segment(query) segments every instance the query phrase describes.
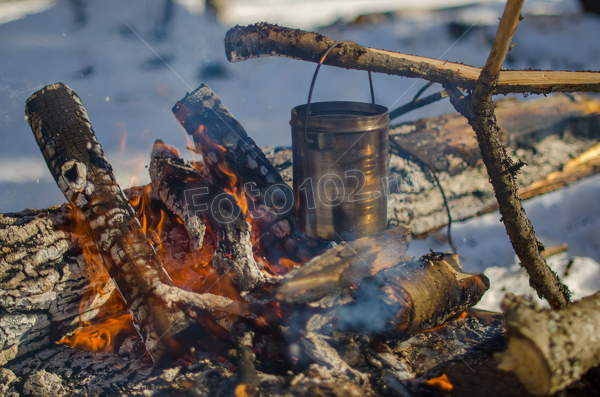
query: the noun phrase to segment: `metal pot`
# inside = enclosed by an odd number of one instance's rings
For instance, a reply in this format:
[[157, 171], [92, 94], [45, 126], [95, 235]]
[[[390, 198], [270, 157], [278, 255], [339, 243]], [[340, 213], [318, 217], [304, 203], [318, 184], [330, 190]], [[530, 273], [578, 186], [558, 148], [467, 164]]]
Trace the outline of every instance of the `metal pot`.
[[[380, 232], [387, 227], [387, 170], [389, 147], [389, 116], [387, 107], [373, 104], [353, 102], [323, 102], [310, 104], [310, 94], [308, 104], [293, 108], [290, 122], [292, 130], [294, 194], [297, 200], [296, 217], [297, 227], [310, 237], [328, 240], [350, 240]], [[307, 107], [310, 113], [307, 118]]]

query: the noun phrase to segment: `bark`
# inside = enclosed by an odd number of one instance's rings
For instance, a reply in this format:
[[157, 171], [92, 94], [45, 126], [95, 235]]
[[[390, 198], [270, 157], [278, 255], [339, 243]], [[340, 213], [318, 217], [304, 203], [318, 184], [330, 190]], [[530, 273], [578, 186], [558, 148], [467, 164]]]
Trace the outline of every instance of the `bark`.
[[[37, 350], [53, 343], [58, 340], [66, 333], [73, 330], [83, 321], [89, 321], [97, 315], [99, 309], [108, 299], [116, 286], [111, 282], [104, 286], [96, 285], [97, 280], [89, 273], [92, 266], [83, 255], [76, 236], [68, 231], [69, 210], [65, 206], [51, 208], [47, 210], [30, 211], [19, 214], [5, 214], [0, 216], [0, 290], [0, 365], [29, 352]], [[80, 305], [91, 288], [96, 289], [96, 293], [92, 296], [86, 306], [80, 311]]]
[[508, 337], [508, 347], [506, 351], [497, 355], [501, 361], [499, 368], [508, 371], [512, 371], [531, 394], [542, 396], [554, 394], [579, 379], [592, 368], [600, 364], [600, 339], [597, 331], [600, 326], [600, 294], [597, 293], [556, 311], [541, 309], [531, 302], [522, 297], [518, 297], [508, 294], [502, 302], [502, 308], [505, 314]]
[[[151, 154], [151, 161], [149, 171], [151, 178], [152, 191], [157, 193], [159, 199], [174, 213], [182, 219], [196, 250], [200, 249], [203, 245], [206, 228], [205, 216], [197, 210], [191, 201], [196, 198], [213, 186], [190, 166], [185, 169], [186, 173], [179, 177], [179, 186], [170, 186], [167, 182], [167, 178], [179, 168], [184, 168], [184, 163], [178, 156], [176, 150], [166, 145], [158, 139], [154, 145]], [[163, 168], [169, 166], [174, 170], [169, 172]], [[197, 185], [192, 188], [187, 186], [191, 182]], [[189, 197], [184, 196], [186, 191], [190, 191]], [[214, 197], [217, 193], [213, 191], [209, 196]], [[187, 180], [196, 175], [192, 182]], [[205, 199], [205, 205], [210, 202]], [[236, 206], [235, 211], [240, 209]]]
[[381, 272], [358, 286], [352, 296], [355, 302], [344, 306], [338, 311], [337, 325], [351, 329], [356, 326], [373, 331], [382, 330], [392, 330], [401, 334], [401, 338], [406, 338], [423, 330], [431, 329], [460, 314], [477, 303], [489, 287], [489, 280], [482, 274], [473, 274], [463, 273], [458, 262], [458, 254], [431, 254], [416, 260], [406, 262]]
[[153, 147], [150, 171], [153, 187], [167, 207], [183, 219], [187, 229], [197, 248], [202, 246], [206, 220], [217, 237], [218, 245], [212, 260], [215, 271], [220, 275], [228, 274], [242, 292], [253, 288], [262, 286], [267, 280], [267, 276], [258, 266], [254, 259], [250, 225], [245, 219], [241, 210], [233, 196], [214, 184], [200, 172], [184, 162], [173, 149], [167, 147], [161, 142], [157, 141]]
[[30, 96], [26, 105], [27, 118], [50, 170], [57, 183], [73, 207], [83, 233], [88, 233], [96, 245], [108, 273], [117, 286], [131, 313], [135, 324], [155, 364], [167, 363], [188, 352], [190, 345], [202, 339], [203, 332], [196, 320], [198, 313], [190, 308], [191, 298], [183, 302], [176, 301], [183, 293], [174, 287], [170, 278], [163, 268], [155, 251], [146, 238], [132, 208], [118, 186], [93, 131], [85, 110], [78, 96], [68, 86], [58, 83], [46, 87]]
[[[275, 296], [281, 302], [310, 302], [314, 306], [335, 306], [338, 328], [343, 329], [366, 329], [373, 333], [394, 329], [406, 337], [440, 324], [476, 304], [489, 286], [489, 281], [483, 274], [469, 275], [461, 271], [457, 255], [434, 254], [425, 256], [418, 260], [413, 260], [405, 255], [408, 244], [410, 229], [394, 228], [373, 236], [366, 237], [347, 243], [342, 243], [287, 275], [276, 289]], [[309, 321], [309, 333], [320, 328], [322, 320], [314, 318], [314, 324]], [[347, 300], [343, 299], [337, 303], [329, 303], [345, 292], [349, 292], [353, 299]]]
[[[513, 247], [522, 264], [526, 269], [530, 277], [530, 285], [555, 308], [563, 307], [570, 301], [570, 294], [568, 288], [560, 282], [559, 278], [548, 266], [542, 254], [543, 246], [537, 239], [532, 225], [526, 215], [515, 182], [516, 176], [523, 163], [515, 164], [507, 154], [500, 137], [500, 130], [497, 124], [492, 100], [492, 96], [498, 83], [498, 75], [490, 75], [489, 71], [498, 71], [508, 48], [506, 41], [510, 40], [520, 14], [521, 0], [508, 1], [501, 24], [491, 53], [471, 95], [465, 99], [455, 87], [450, 86], [446, 87], [452, 104], [468, 121], [475, 131], [484, 162], [497, 199], [501, 215]], [[498, 57], [497, 51], [504, 51], [504, 56]]]
[[[344, 43], [336, 47], [328, 56], [323, 64], [352, 69], [363, 70], [407, 77], [420, 78], [442, 84], [456, 86], [471, 90], [475, 88], [481, 69], [467, 65], [360, 46], [354, 43]], [[266, 23], [260, 23], [243, 27], [237, 26], [229, 30], [225, 39], [225, 52], [230, 63], [266, 56], [280, 56], [318, 63], [322, 54], [336, 42], [320, 34], [282, 27]], [[521, 70], [501, 71], [497, 86], [493, 87], [493, 94], [572, 92], [600, 92], [600, 72], [566, 72]]]

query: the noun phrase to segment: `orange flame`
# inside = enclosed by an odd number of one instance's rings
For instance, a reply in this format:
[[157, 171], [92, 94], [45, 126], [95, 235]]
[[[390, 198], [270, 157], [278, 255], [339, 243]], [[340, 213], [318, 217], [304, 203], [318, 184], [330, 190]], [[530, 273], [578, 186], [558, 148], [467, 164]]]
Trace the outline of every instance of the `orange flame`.
[[425, 384], [443, 391], [450, 391], [454, 388], [452, 384], [449, 380], [446, 374], [442, 374], [441, 376], [424, 381]]
[[228, 167], [224, 155], [227, 150], [226, 148], [212, 141], [206, 134], [206, 128], [204, 125], [200, 125], [194, 136], [199, 136], [200, 141], [204, 143], [208, 148], [216, 151], [218, 155], [217, 167], [220, 172], [227, 179], [229, 186], [224, 187], [224, 190], [235, 198], [238, 205], [242, 210], [243, 214], [247, 216], [247, 200], [245, 192], [242, 185], [242, 181], [238, 179], [236, 173]]
[[425, 333], [436, 332], [440, 331], [446, 328], [447, 326], [446, 324], [442, 324], [431, 328], [426, 329], [421, 331], [421, 333]]
[[595, 101], [590, 100], [585, 102], [584, 103], [585, 109], [584, 111], [586, 115], [596, 114], [600, 113], [600, 105], [599, 103]]
[[293, 260], [283, 257], [279, 259], [279, 263], [284, 267], [286, 272], [288, 272], [301, 265], [303, 263], [293, 261]]
[[[126, 307], [125, 302], [118, 293], [114, 292], [104, 301], [105, 297], [111, 292], [106, 288], [110, 278], [102, 263], [102, 260], [96, 251], [95, 245], [88, 236], [89, 226], [85, 223], [77, 221], [75, 225], [75, 232], [81, 239], [82, 254], [86, 261], [90, 289], [85, 292], [79, 307], [80, 320], [78, 329], [70, 335], [65, 335], [57, 343], [63, 344], [82, 350], [108, 352], [113, 351], [115, 346], [114, 340], [117, 335], [128, 336], [136, 334], [130, 314], [124, 314]], [[84, 320], [93, 310], [98, 310], [93, 322]], [[114, 319], [115, 313], [124, 313]], [[74, 211], [80, 210], [70, 207]], [[75, 216], [76, 221], [80, 218]]]
[[257, 394], [254, 388], [251, 384], [247, 383], [241, 383], [236, 386], [234, 390], [234, 396], [237, 397], [251, 397]]
[[114, 337], [120, 333], [128, 334], [132, 336], [136, 334], [132, 319], [130, 314], [124, 314], [115, 318], [109, 318], [101, 324], [88, 325], [78, 329], [71, 335], [65, 335], [58, 343], [67, 345], [71, 347], [90, 352], [105, 352], [103, 353], [113, 352], [114, 348]]
[[[228, 275], [218, 277], [212, 266], [212, 258], [217, 248], [217, 237], [207, 224], [203, 245], [199, 250], [194, 248], [181, 219], [175, 215], [159, 200], [152, 199], [151, 185], [139, 190], [140, 194], [130, 200], [143, 231], [154, 246], [156, 252], [164, 267], [176, 286], [200, 293], [210, 293], [227, 297], [237, 301], [245, 301]], [[131, 316], [126, 311], [127, 306], [121, 296], [116, 292], [102, 305], [102, 298], [109, 281], [109, 277], [92, 242], [88, 241], [82, 251], [89, 265], [90, 281], [91, 288], [85, 293], [79, 308], [82, 319], [91, 310], [99, 310], [92, 323], [80, 320], [79, 329], [72, 333], [63, 337], [58, 343], [88, 351], [105, 352], [114, 351], [119, 340], [136, 333]], [[224, 156], [226, 149], [210, 140], [208, 136], [204, 135], [202, 140], [210, 148], [216, 151], [219, 160], [213, 169], [220, 177], [225, 191], [233, 196], [246, 216], [248, 209], [248, 199], [242, 185], [243, 181], [228, 166]], [[266, 264], [264, 271], [276, 275], [284, 274], [302, 264], [286, 257], [282, 257], [273, 265]], [[261, 236], [261, 223], [250, 217], [246, 217], [252, 227], [252, 243], [255, 256], [259, 258], [261, 250], [257, 236]], [[86, 236], [90, 226], [78, 224], [75, 233], [82, 236]], [[278, 302], [270, 306], [272, 315], [283, 318]], [[268, 324], [268, 317], [257, 317], [257, 324], [262, 325]], [[126, 131], [122, 137], [122, 150], [126, 150]], [[195, 134], [205, 134], [207, 127], [201, 126]], [[215, 326], [214, 332], [222, 332], [222, 328]], [[178, 155], [177, 149], [164, 145]], [[209, 319], [204, 326], [211, 327], [212, 323]], [[201, 169], [204, 165], [195, 164], [196, 169]], [[265, 257], [260, 260], [266, 262]]]
[[213, 166], [215, 158], [207, 166], [211, 167], [219, 175], [223, 177], [221, 183], [230, 185], [223, 188], [225, 191], [233, 196], [252, 228], [251, 240], [256, 260], [265, 263], [264, 271], [273, 275], [282, 275], [287, 273], [303, 263], [296, 262], [291, 259], [283, 257], [278, 260], [278, 263], [271, 264], [264, 258], [260, 258], [261, 245], [259, 236], [261, 236], [262, 230], [262, 223], [271, 222], [275, 219], [269, 219], [271, 215], [275, 218], [277, 217], [273, 213], [269, 214], [269, 208], [262, 204], [263, 219], [251, 217], [248, 217], [248, 200], [253, 200], [253, 198], [247, 196], [243, 185], [243, 181], [239, 179], [237, 174], [229, 167], [225, 158], [226, 148], [213, 141], [207, 134], [207, 127], [201, 124], [193, 135], [196, 142], [200, 142], [204, 147], [203, 151], [206, 156], [210, 152], [216, 153], [218, 162]]

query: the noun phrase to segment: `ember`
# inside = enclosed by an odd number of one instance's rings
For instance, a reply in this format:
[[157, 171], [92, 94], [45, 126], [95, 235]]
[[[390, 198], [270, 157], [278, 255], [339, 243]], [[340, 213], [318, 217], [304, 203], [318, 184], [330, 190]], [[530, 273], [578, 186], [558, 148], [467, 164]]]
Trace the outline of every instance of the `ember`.
[[441, 376], [424, 381], [424, 383], [428, 385], [443, 391], [450, 391], [453, 389], [453, 385], [450, 382], [446, 374], [442, 374]]

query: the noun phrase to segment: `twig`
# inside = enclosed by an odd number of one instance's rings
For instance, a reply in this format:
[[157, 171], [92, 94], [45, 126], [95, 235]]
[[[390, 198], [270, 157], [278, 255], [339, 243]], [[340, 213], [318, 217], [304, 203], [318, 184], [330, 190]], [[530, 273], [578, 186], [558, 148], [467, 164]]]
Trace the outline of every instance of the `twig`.
[[558, 276], [548, 266], [542, 254], [544, 247], [537, 239], [533, 228], [522, 205], [515, 179], [521, 164], [515, 164], [507, 154], [501, 141], [492, 100], [492, 96], [498, 84], [498, 74], [507, 51], [514, 31], [519, 21], [521, 8], [524, 0], [508, 0], [493, 47], [472, 94], [466, 97], [455, 87], [449, 86], [445, 87], [453, 105], [468, 121], [475, 132], [485, 165], [497, 199], [504, 224], [514, 249], [522, 264], [526, 269], [530, 277], [530, 285], [555, 308], [565, 307], [570, 302], [570, 293], [567, 287], [562, 284]]
[[520, 14], [525, 0], [508, 0], [500, 22], [493, 46], [491, 50], [483, 70], [492, 76], [496, 76], [500, 73], [503, 62], [510, 47], [510, 42], [515, 31], [519, 23], [522, 18]]
[[447, 97], [448, 95], [445, 91], [441, 91], [428, 96], [422, 99], [416, 99], [394, 110], [389, 113], [390, 121], [405, 114], [411, 111], [425, 106], [440, 100]]
[[435, 83], [430, 81], [427, 83], [422, 87], [419, 90], [413, 98], [412, 102], [416, 102], [424, 92], [434, 84]]

